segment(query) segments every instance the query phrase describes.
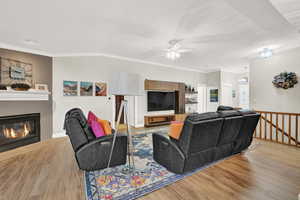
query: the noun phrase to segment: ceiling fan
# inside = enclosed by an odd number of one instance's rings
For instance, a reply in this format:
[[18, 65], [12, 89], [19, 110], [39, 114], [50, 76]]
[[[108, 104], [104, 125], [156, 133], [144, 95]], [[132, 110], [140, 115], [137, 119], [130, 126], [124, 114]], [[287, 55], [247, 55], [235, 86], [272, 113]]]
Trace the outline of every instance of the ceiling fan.
[[184, 39], [173, 39], [168, 42], [169, 46], [166, 50], [165, 48], [164, 51], [166, 51], [166, 55], [165, 53], [166, 58], [173, 60], [179, 59], [180, 58], [182, 53], [189, 52], [192, 50], [190, 49], [183, 49], [181, 44], [179, 43]]

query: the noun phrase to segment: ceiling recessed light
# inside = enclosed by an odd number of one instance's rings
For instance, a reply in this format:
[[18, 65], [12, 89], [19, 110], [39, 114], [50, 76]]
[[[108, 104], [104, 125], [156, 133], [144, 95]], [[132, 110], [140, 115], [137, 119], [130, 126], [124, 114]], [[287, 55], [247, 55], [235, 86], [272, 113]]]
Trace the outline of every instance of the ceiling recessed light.
[[264, 48], [260, 53], [260, 57], [263, 58], [268, 58], [272, 56], [273, 54], [273, 53], [272, 49], [268, 48]]

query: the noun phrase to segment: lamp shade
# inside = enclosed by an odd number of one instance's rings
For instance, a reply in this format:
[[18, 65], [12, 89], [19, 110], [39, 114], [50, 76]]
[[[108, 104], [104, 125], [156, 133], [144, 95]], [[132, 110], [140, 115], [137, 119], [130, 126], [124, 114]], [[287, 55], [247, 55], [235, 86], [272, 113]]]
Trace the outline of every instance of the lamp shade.
[[119, 73], [114, 73], [110, 81], [109, 92], [111, 95], [115, 95], [134, 96], [139, 96], [143, 95], [142, 90], [143, 92], [143, 83], [141, 78], [139, 74], [128, 73], [124, 72], [117, 72]]

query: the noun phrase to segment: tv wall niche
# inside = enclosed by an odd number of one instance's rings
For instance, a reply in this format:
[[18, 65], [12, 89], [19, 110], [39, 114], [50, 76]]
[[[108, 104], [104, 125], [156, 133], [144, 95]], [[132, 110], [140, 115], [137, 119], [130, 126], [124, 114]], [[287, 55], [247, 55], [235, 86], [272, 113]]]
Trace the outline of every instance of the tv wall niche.
[[160, 111], [175, 110], [175, 90], [174, 92], [170, 92], [152, 91], [148, 91], [147, 94], [147, 110], [148, 112], [155, 111]]
[[150, 80], [146, 79], [144, 85], [146, 91], [151, 92], [149, 91], [162, 92], [173, 92], [174, 94], [174, 108], [175, 114], [184, 114], [185, 112], [185, 84], [180, 82], [170, 82], [166, 81]]

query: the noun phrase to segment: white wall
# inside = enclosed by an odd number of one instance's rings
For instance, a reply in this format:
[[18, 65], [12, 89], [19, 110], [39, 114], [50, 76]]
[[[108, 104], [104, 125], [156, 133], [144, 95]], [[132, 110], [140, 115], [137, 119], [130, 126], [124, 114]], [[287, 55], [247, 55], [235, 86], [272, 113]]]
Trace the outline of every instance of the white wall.
[[[86, 114], [90, 110], [94, 111], [98, 116], [110, 120], [114, 119], [112, 111], [113, 107], [113, 101], [109, 99], [109, 97], [63, 97], [63, 80], [86, 81], [103, 81], [108, 82], [113, 73], [120, 71], [124, 71], [132, 73], [139, 73], [145, 79], [170, 81], [183, 82], [190, 85], [197, 86], [198, 83], [206, 83], [205, 74], [191, 71], [186, 71], [154, 65], [104, 57], [62, 57], [53, 59], [53, 93], [54, 109], [53, 113], [54, 135], [62, 132], [64, 117], [65, 112], [74, 107], [81, 107]], [[144, 125], [144, 115], [147, 114], [147, 108], [146, 95], [136, 98], [135, 105], [137, 109], [135, 112], [137, 116], [131, 117], [130, 122], [135, 121], [136, 125]], [[129, 105], [129, 110], [133, 112], [132, 104]]]
[[[231, 100], [232, 104], [228, 106], [238, 107], [240, 106], [239, 97], [239, 80], [245, 77], [249, 78], [249, 74], [247, 73], [235, 73], [223, 71], [221, 71], [221, 84], [220, 82], [221, 88], [221, 96], [220, 94], [221, 100], [220, 99], [221, 105], [228, 105], [225, 103], [229, 101], [226, 101], [225, 97], [231, 98]], [[236, 97], [232, 97], [232, 90], [235, 90]], [[230, 87], [230, 90], [226, 90], [224, 89], [229, 89]]]
[[300, 84], [298, 83], [295, 88], [291, 88], [287, 90], [275, 88], [272, 83], [273, 77], [283, 71], [294, 72], [298, 75], [298, 79], [299, 81], [300, 69], [300, 47], [280, 54], [276, 54], [272, 57], [268, 59], [256, 59], [251, 62], [250, 67], [250, 100], [251, 108], [258, 110], [268, 111], [287, 112], [295, 112], [300, 113]]
[[[221, 76], [221, 72], [219, 71], [215, 72], [207, 73], [206, 75], [206, 79], [207, 93], [206, 98], [207, 96], [207, 111], [210, 112], [216, 111], [220, 101], [220, 97], [221, 93], [220, 92]], [[210, 99], [210, 97], [209, 93], [210, 89], [218, 89], [219, 93], [219, 102], [210, 102], [209, 97]]]

